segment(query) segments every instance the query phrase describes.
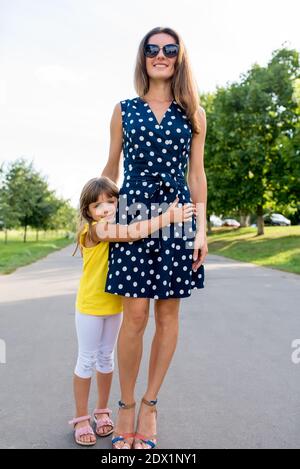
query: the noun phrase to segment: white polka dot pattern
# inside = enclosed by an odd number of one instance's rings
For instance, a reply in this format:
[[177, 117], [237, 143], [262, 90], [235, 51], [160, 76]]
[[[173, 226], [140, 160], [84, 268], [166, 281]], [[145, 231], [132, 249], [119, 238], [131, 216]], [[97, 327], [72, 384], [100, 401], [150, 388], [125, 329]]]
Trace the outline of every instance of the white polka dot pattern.
[[[178, 193], [179, 205], [191, 201], [190, 192], [185, 179], [192, 138], [192, 126], [183, 109], [173, 100], [159, 124], [149, 105], [140, 97], [121, 101], [123, 137], [124, 171], [124, 180], [120, 191], [117, 212], [117, 223], [128, 224], [134, 220], [146, 219], [165, 211]], [[193, 216], [192, 222], [171, 224], [148, 237], [134, 242], [110, 242], [110, 248], [108, 273], [105, 291], [114, 294], [139, 298], [180, 298], [189, 297], [193, 289], [204, 288], [204, 268], [203, 264], [195, 273], [192, 269], [193, 242], [195, 231], [195, 220]]]

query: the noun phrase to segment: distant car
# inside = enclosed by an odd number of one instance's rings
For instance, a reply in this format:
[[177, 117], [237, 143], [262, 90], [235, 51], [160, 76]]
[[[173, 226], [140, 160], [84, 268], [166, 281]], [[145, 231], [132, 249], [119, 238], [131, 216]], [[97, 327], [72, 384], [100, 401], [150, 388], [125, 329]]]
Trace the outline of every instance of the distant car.
[[265, 225], [278, 226], [290, 226], [292, 222], [281, 214], [275, 213], [271, 214], [265, 214], [263, 217]]
[[240, 223], [236, 220], [235, 219], [231, 219], [227, 218], [228, 219], [224, 219], [222, 223], [223, 226], [234, 227], [238, 227], [236, 228], [240, 227]]
[[210, 221], [211, 225], [215, 227], [219, 227], [222, 226], [222, 219], [219, 217], [215, 215], [211, 215], [210, 217]]

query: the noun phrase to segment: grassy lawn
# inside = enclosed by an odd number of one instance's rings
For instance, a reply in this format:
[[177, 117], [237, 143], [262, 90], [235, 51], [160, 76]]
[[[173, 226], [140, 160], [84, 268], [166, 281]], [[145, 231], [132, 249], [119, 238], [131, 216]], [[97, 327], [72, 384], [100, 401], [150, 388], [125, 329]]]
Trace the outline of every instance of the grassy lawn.
[[[300, 274], [300, 226], [292, 226], [290, 227], [265, 227], [265, 234], [262, 236], [256, 236], [256, 228], [242, 228], [238, 229], [226, 228], [214, 228], [212, 234], [208, 236], [209, 246], [209, 253], [218, 254], [230, 258], [243, 261], [250, 262], [260, 265]], [[66, 238], [64, 231], [50, 232], [41, 232], [39, 236], [39, 241], [35, 240], [35, 232], [28, 231], [28, 241], [23, 243], [23, 231], [15, 230], [8, 233], [8, 244], [4, 244], [4, 232], [0, 232], [0, 274], [7, 274], [12, 272], [17, 268], [31, 263], [45, 256], [54, 251], [62, 248], [74, 242], [74, 240]]]
[[74, 242], [74, 240], [65, 237], [65, 231], [50, 232], [42, 232], [38, 235], [40, 240], [36, 241], [36, 233], [28, 230], [28, 240], [25, 244], [23, 241], [23, 231], [13, 230], [8, 232], [8, 243], [4, 244], [4, 232], [0, 232], [0, 274], [8, 274], [12, 272], [17, 268], [31, 263], [47, 255], [52, 252], [62, 248]]
[[256, 228], [243, 228], [235, 229], [222, 227], [213, 229], [213, 233], [208, 237], [209, 245], [209, 253], [221, 255], [230, 258], [243, 261], [250, 262], [260, 265], [294, 273], [300, 274], [300, 226], [293, 226], [289, 227], [265, 227], [265, 234], [262, 236], [256, 236]]

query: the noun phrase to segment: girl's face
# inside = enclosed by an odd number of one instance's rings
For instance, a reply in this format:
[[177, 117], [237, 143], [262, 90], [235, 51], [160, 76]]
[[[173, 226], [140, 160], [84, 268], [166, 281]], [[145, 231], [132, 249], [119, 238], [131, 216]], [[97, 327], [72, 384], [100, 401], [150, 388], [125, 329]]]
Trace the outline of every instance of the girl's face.
[[109, 196], [105, 194], [100, 194], [96, 202], [90, 203], [88, 209], [89, 213], [93, 219], [93, 220], [98, 221], [102, 218], [104, 218], [108, 221], [112, 223], [114, 221], [117, 205], [118, 198], [114, 196]]
[[[146, 65], [147, 73], [150, 78], [157, 79], [167, 79], [171, 78], [174, 73], [175, 69], [174, 67], [178, 56], [170, 58], [165, 56], [162, 49], [160, 49], [159, 54], [152, 58], [146, 57]], [[176, 40], [170, 35], [165, 33], [159, 33], [150, 37], [147, 42], [149, 44], [155, 44], [161, 47], [168, 44], [176, 44]]]

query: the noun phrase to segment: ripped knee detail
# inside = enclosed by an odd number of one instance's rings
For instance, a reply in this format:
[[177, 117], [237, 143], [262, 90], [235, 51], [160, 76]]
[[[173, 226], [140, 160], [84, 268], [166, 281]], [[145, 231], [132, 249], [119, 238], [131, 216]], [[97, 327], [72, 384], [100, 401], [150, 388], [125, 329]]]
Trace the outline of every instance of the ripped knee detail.
[[97, 359], [96, 370], [102, 373], [108, 373], [113, 371], [114, 369], [114, 351], [110, 351], [102, 350], [98, 352]]
[[97, 352], [80, 352], [78, 356], [78, 358], [75, 370], [75, 374], [76, 374], [80, 377], [91, 377], [96, 367], [97, 361]]

